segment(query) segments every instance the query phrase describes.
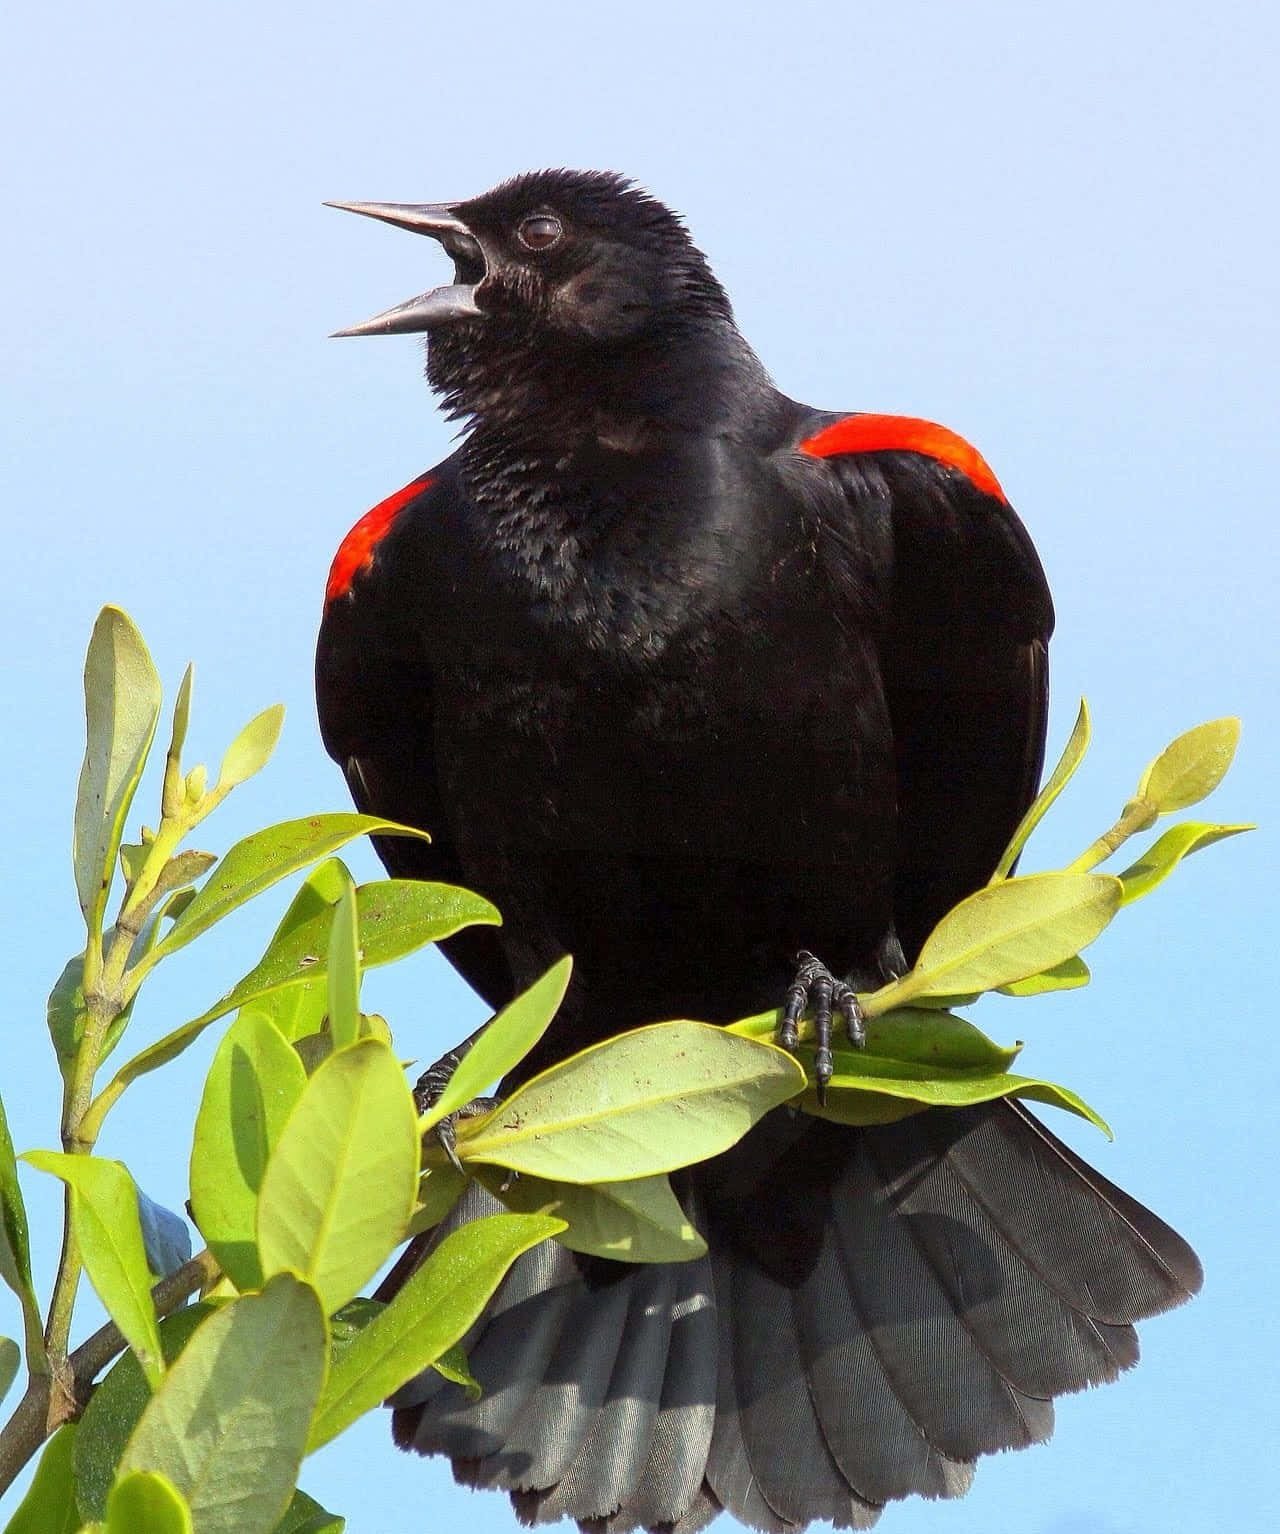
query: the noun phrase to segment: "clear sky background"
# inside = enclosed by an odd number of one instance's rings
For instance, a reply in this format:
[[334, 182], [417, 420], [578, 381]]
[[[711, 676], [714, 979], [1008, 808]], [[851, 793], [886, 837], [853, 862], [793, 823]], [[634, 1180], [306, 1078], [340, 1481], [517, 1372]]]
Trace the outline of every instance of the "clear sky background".
[[[1096, 945], [1090, 989], [1044, 1002], [990, 1002], [977, 1018], [995, 1037], [1027, 1039], [1024, 1066], [1078, 1088], [1115, 1126], [1115, 1145], [1055, 1114], [1054, 1127], [1194, 1242], [1208, 1274], [1200, 1300], [1142, 1328], [1144, 1363], [1119, 1383], [1063, 1402], [1051, 1445], [984, 1463], [965, 1502], [894, 1504], [880, 1526], [894, 1534], [1142, 1534], [1211, 1527], [1246, 1534], [1280, 1527], [1277, 1460], [1275, 898], [1277, 384], [1277, 16], [1271, 0], [1186, 3], [649, 5], [226, 4], [196, 9], [141, 4], [25, 7], [0, 49], [7, 230], [0, 252], [0, 468], [4, 532], [4, 1007], [0, 1079], [19, 1149], [56, 1144], [57, 1079], [43, 1021], [44, 994], [81, 938], [67, 847], [81, 746], [80, 661], [96, 610], [110, 600], [134, 614], [172, 691], [189, 656], [198, 661], [193, 750], [215, 763], [235, 728], [270, 701], [285, 700], [289, 719], [276, 761], [205, 829], [213, 850], [267, 821], [346, 804], [344, 785], [320, 747], [311, 700], [312, 649], [326, 567], [339, 538], [364, 509], [446, 454], [451, 434], [432, 409], [415, 340], [328, 341], [325, 334], [443, 280], [448, 267], [432, 244], [321, 208], [322, 198], [418, 201], [466, 197], [519, 170], [562, 164], [625, 170], [684, 213], [734, 298], [740, 323], [783, 390], [820, 406], [925, 415], [979, 443], [1035, 536], [1058, 602], [1051, 751], [1089, 694], [1097, 745], [1023, 866], [1065, 862], [1111, 821], [1152, 754], [1185, 726], [1229, 712], [1246, 720], [1240, 759], [1209, 818], [1261, 821], [1259, 833], [1201, 854]], [[514, 1527], [505, 1498], [454, 1489], [446, 1465], [401, 1457], [376, 1417], [309, 1462], [302, 1483], [362, 1534]], [[181, 1208], [193, 1111], [213, 1038], [129, 1091], [103, 1137], [157, 1200]], [[283, 893], [169, 965], [132, 1025], [139, 1045], [199, 1010], [250, 966], [286, 897]], [[391, 1017], [405, 1052], [430, 1060], [483, 1016], [440, 959], [427, 955], [367, 981], [366, 1001]], [[55, 1260], [56, 1185], [25, 1173], [43, 1291]], [[0, 1332], [19, 1326], [5, 1290]]]

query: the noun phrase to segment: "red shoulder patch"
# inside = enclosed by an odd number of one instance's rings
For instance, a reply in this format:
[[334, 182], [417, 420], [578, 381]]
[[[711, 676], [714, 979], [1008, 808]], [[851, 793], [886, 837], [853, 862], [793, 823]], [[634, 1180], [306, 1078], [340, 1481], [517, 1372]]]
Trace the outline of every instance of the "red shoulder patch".
[[1006, 497], [992, 470], [978, 451], [962, 437], [942, 426], [917, 418], [872, 414], [855, 414], [833, 423], [799, 444], [801, 451], [814, 456], [825, 457], [848, 453], [887, 451], [908, 451], [922, 454], [960, 470], [979, 490], [1004, 502]]
[[344, 538], [332, 562], [326, 587], [326, 605], [347, 594], [357, 574], [370, 564], [376, 546], [389, 530], [402, 509], [431, 485], [430, 476], [424, 474], [379, 503], [365, 513]]

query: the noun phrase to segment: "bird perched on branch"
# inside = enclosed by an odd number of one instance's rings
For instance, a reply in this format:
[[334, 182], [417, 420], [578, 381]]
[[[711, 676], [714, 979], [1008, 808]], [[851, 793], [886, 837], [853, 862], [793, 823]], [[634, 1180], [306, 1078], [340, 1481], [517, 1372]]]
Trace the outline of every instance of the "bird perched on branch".
[[[728, 298], [678, 216], [615, 174], [557, 171], [522, 176], [468, 202], [340, 205], [436, 239], [455, 263], [454, 280], [342, 334], [427, 333], [427, 380], [466, 432], [457, 452], [363, 516], [333, 560], [317, 661], [321, 729], [361, 809], [429, 829], [432, 843], [388, 839], [378, 849], [392, 874], [464, 882], [499, 905], [505, 925], [466, 929], [442, 945], [461, 974], [497, 1009], [568, 951], [576, 962], [567, 1002], [519, 1076], [629, 1027], [672, 1016], [724, 1021], [779, 1005], [859, 1027], [853, 996], [904, 970], [939, 917], [986, 881], [1037, 786], [1044, 745], [1051, 601], [1036, 552], [986, 461], [958, 435], [920, 419], [816, 410], [781, 395], [736, 327]], [[1021, 1106], [1005, 1102], [856, 1129], [777, 1109], [728, 1153], [682, 1175], [677, 1188], [710, 1253], [688, 1264], [617, 1265], [548, 1243], [518, 1260], [467, 1345], [481, 1400], [431, 1374], [400, 1392], [393, 1430], [401, 1446], [449, 1456], [459, 1481], [507, 1489], [525, 1521], [572, 1517], [589, 1530], [698, 1529], [722, 1507], [754, 1528], [868, 1527], [891, 1498], [963, 1494], [978, 1456], [1047, 1438], [1056, 1395], [1113, 1378], [1138, 1358], [1133, 1322], [1183, 1301], [1201, 1282], [1196, 1257], [1172, 1229], [1081, 1161]], [[496, 1207], [473, 1185], [459, 1218]]]

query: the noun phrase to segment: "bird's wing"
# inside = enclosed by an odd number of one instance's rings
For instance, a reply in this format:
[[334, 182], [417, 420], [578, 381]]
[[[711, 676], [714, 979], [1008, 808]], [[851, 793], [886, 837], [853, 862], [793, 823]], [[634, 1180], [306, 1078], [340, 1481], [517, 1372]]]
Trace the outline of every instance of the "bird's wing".
[[1047, 643], [1053, 627], [1052, 599], [1034, 546], [987, 463], [971, 445], [945, 428], [913, 418], [857, 415], [819, 417], [808, 423], [798, 449], [827, 461], [840, 480], [850, 512], [860, 523], [888, 526], [891, 551], [881, 663], [894, 733], [899, 790], [899, 818], [896, 923], [909, 959], [942, 915], [961, 898], [985, 883], [1037, 787], [1043, 759], [1048, 694]]
[[[442, 804], [435, 757], [432, 671], [418, 615], [430, 595], [429, 571], [418, 568], [422, 526], [449, 510], [450, 498], [459, 495], [452, 459], [416, 479], [365, 513], [343, 540], [331, 566], [316, 658], [317, 711], [325, 747], [342, 769], [358, 809], [429, 831], [431, 843], [403, 837], [374, 838], [379, 856], [392, 877], [465, 883]], [[466, 928], [441, 944], [449, 960], [495, 1010], [510, 999], [515, 987], [492, 927]]]

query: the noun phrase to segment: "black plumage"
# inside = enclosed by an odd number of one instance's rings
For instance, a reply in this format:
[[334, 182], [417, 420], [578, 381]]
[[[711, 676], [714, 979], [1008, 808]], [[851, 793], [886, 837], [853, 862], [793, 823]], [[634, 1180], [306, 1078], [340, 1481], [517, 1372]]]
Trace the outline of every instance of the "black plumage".
[[[920, 420], [814, 411], [780, 395], [735, 327], [727, 298], [676, 216], [617, 176], [548, 171], [453, 205], [349, 205], [439, 239], [455, 260], [456, 280], [354, 331], [427, 330], [429, 381], [469, 431], [453, 456], [363, 519], [334, 560], [316, 664], [322, 732], [360, 807], [428, 828], [434, 841], [380, 844], [391, 872], [468, 883], [502, 907], [504, 927], [465, 931], [444, 944], [449, 958], [495, 1008], [568, 951], [576, 964], [565, 1008], [519, 1076], [623, 1028], [673, 1015], [725, 1020], [780, 1004], [803, 948], [861, 989], [901, 970], [948, 907], [985, 881], [1035, 788], [1043, 754], [1051, 601], [1035, 550], [985, 461], [956, 435]], [[394, 1432], [403, 1446], [449, 1455], [460, 1480], [508, 1489], [523, 1519], [573, 1517], [589, 1528], [698, 1528], [721, 1506], [755, 1527], [868, 1526], [890, 1498], [962, 1494], [978, 1455], [1046, 1438], [1055, 1395], [1114, 1377], [1138, 1357], [1132, 1322], [1180, 1302], [1200, 1284], [1195, 1255], [1168, 1227], [1081, 1162], [1023, 1108], [1008, 1103], [855, 1131], [779, 1110], [721, 1159], [681, 1174], [677, 1186], [711, 1253], [693, 1264], [625, 1268], [546, 1246], [520, 1259], [467, 1344], [481, 1402], [429, 1375], [399, 1393]], [[492, 1202], [473, 1186], [449, 1223], [473, 1217]]]

